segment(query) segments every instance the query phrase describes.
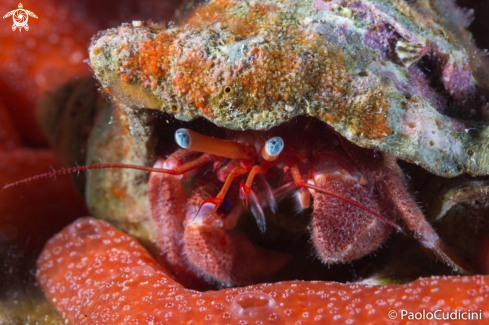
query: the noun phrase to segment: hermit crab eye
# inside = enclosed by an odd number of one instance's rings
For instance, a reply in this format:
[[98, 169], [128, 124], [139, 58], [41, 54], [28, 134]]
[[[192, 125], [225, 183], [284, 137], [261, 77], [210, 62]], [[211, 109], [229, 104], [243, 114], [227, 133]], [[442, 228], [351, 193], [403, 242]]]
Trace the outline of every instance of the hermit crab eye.
[[174, 102], [175, 103], [171, 103], [170, 108], [172, 112], [176, 113], [180, 111], [180, 107], [178, 103]]
[[274, 137], [270, 139], [266, 143], [265, 147], [267, 152], [270, 156], [276, 156], [280, 154], [284, 147], [284, 143], [281, 137]]
[[284, 143], [281, 137], [274, 137], [270, 139], [269, 139], [265, 145], [264, 150], [262, 154], [263, 158], [269, 161], [272, 161], [278, 158], [279, 155], [282, 151], [284, 147]]
[[178, 145], [183, 148], [188, 149], [190, 145], [190, 138], [188, 134], [186, 129], [178, 129], [175, 133], [175, 140]]

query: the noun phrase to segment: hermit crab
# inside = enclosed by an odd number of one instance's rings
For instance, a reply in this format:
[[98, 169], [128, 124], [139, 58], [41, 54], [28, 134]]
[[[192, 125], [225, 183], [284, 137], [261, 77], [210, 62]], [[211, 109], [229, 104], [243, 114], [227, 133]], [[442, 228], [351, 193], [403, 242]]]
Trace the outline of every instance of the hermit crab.
[[[148, 189], [153, 219], [161, 230], [158, 236], [159, 247], [171, 265], [180, 274], [204, 275], [227, 285], [251, 282], [280, 269], [288, 260], [285, 255], [256, 248], [240, 234], [233, 230], [242, 211], [236, 195], [227, 195], [227, 211], [218, 212], [235, 178], [247, 174], [240, 186], [240, 197], [248, 204], [248, 196], [253, 199], [253, 211], [259, 227], [264, 231], [266, 222], [262, 207], [268, 205], [276, 211], [275, 192], [264, 179], [262, 194], [268, 198], [263, 200], [251, 188], [252, 180], [261, 174], [266, 178], [274, 177], [282, 170], [290, 173], [291, 182], [280, 185], [287, 190], [295, 191], [301, 208], [307, 208], [311, 202], [309, 190], [314, 194], [314, 206], [311, 226], [312, 240], [318, 255], [326, 263], [344, 263], [361, 257], [373, 251], [387, 239], [396, 214], [400, 215], [422, 244], [427, 248], [432, 249], [439, 258], [459, 272], [467, 272], [468, 268], [443, 244], [426, 220], [414, 200], [406, 191], [403, 174], [393, 159], [355, 146], [314, 119], [306, 118], [293, 124], [302, 131], [302, 136], [292, 133], [289, 125], [274, 128], [268, 132], [238, 132], [235, 140], [218, 140], [204, 136], [187, 129], [178, 129], [175, 134], [176, 141], [186, 149], [177, 151], [155, 165], [165, 169], [163, 174], [153, 172], [149, 181]], [[197, 181], [189, 196], [179, 181], [189, 173], [195, 176], [195, 168], [214, 161], [214, 166], [222, 166], [215, 175], [206, 175]], [[388, 218], [382, 217], [380, 213], [388, 214]]]
[[[90, 62], [97, 78], [125, 114], [141, 163], [152, 163], [165, 145], [156, 139], [171, 139], [164, 130], [170, 127], [156, 121], [152, 109], [171, 114], [178, 120], [189, 121], [201, 116], [220, 127], [232, 129], [222, 138], [235, 141], [247, 135], [258, 153], [274, 133], [284, 139], [285, 145], [297, 152], [296, 160], [309, 163], [298, 175], [286, 160], [283, 167], [290, 168], [296, 185], [312, 183], [324, 189], [331, 185], [337, 193], [355, 191], [355, 201], [368, 206], [370, 211], [363, 214], [363, 226], [353, 227], [359, 211], [349, 203], [338, 201], [310, 188], [315, 195], [312, 229], [312, 236], [319, 255], [327, 262], [346, 262], [374, 250], [389, 234], [389, 226], [376, 213], [393, 220], [394, 214], [400, 216], [422, 244], [440, 259], [462, 273], [469, 271], [444, 245], [428, 223], [407, 190], [404, 177], [392, 156], [413, 162], [440, 176], [451, 177], [465, 172], [474, 175], [486, 175], [488, 166], [486, 145], [487, 71], [483, 59], [469, 40], [463, 25], [451, 23], [461, 19], [461, 12], [437, 2], [411, 5], [402, 1], [387, 4], [374, 2], [336, 1], [250, 2], [212, 1], [198, 7], [189, 15], [182, 18], [178, 26], [163, 27], [135, 22], [105, 32], [95, 37], [90, 48]], [[351, 210], [337, 220], [319, 221], [336, 204], [336, 209]], [[319, 243], [328, 235], [344, 255], [331, 253]], [[314, 117], [313, 127], [308, 130], [302, 116]], [[263, 173], [265, 188], [275, 167]], [[256, 197], [257, 206], [270, 205], [269, 200]], [[328, 170], [326, 180], [322, 180], [316, 168]], [[154, 215], [154, 201], [150, 193], [150, 205]], [[326, 183], [335, 179], [344, 186]], [[251, 170], [254, 161], [246, 166], [247, 172]], [[184, 257], [198, 261], [187, 252]], [[260, 190], [258, 196], [265, 196], [266, 190]], [[348, 233], [353, 237], [348, 239], [341, 237]], [[201, 263], [214, 264], [201, 258]], [[240, 192], [251, 188], [249, 183]], [[285, 184], [276, 184], [275, 189]]]

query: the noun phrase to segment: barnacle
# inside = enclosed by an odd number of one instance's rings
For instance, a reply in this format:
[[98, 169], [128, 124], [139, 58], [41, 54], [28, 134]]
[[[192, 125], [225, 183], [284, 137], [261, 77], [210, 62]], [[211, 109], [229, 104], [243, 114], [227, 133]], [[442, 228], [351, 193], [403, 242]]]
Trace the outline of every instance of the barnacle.
[[170, 109], [172, 113], [178, 113], [180, 110], [180, 105], [176, 102], [174, 102], [170, 104]]

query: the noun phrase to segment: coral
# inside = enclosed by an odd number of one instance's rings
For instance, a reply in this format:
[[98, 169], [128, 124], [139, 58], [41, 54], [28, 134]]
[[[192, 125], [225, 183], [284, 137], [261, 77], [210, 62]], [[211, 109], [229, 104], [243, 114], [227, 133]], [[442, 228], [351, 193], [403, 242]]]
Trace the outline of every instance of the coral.
[[[413, 312], [433, 312], [439, 309], [446, 313], [471, 311], [473, 317], [482, 317], [472, 323], [483, 323], [489, 316], [489, 312], [485, 310], [489, 299], [489, 279], [485, 276], [458, 277], [450, 276], [423, 278], [404, 285], [376, 285], [297, 281], [263, 284], [217, 291], [198, 292], [186, 289], [169, 277], [165, 269], [152, 259], [148, 252], [131, 237], [118, 231], [107, 223], [90, 218], [78, 219], [49, 241], [39, 259], [37, 277], [50, 300], [63, 315], [74, 324], [124, 323], [179, 324], [308, 324], [336, 321], [348, 324], [375, 324], [388, 322], [391, 309], [398, 312], [396, 321], [401, 321], [401, 309]], [[425, 320], [416, 323], [427, 324], [432, 322]]]

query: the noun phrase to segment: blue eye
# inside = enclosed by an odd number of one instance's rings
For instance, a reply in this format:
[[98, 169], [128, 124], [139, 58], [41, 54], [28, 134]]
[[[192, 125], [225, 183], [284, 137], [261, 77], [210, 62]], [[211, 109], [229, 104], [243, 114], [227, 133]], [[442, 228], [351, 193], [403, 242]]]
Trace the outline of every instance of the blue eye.
[[186, 129], [178, 129], [175, 133], [175, 140], [177, 144], [181, 147], [185, 149], [189, 148], [190, 144], [190, 139]]
[[273, 137], [267, 141], [266, 146], [265, 144], [265, 149], [268, 155], [272, 156], [276, 156], [280, 154], [284, 147], [284, 143], [281, 137]]

